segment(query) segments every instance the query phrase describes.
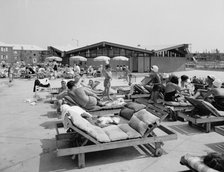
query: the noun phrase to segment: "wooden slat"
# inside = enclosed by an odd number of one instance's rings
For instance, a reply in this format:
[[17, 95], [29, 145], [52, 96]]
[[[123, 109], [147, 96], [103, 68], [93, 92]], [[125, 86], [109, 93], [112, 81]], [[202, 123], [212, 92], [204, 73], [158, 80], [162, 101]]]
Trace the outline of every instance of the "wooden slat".
[[203, 123], [216, 122], [224, 121], [224, 117], [219, 117], [211, 116], [207, 117], [195, 118], [188, 115], [182, 112], [178, 112], [178, 116], [183, 118], [189, 121], [190, 121], [195, 124]]
[[172, 134], [174, 135], [169, 135], [156, 137], [152, 137], [146, 138], [136, 139], [121, 141], [112, 142], [86, 146], [72, 148], [58, 149], [57, 152], [57, 156], [63, 156], [77, 154], [83, 153], [100, 151], [105, 150], [120, 148], [125, 147], [140, 145], [145, 144], [156, 142], [161, 142], [171, 140], [173, 140], [177, 138], [176, 134]]
[[57, 134], [56, 136], [56, 140], [69, 140], [73, 138], [75, 138], [73, 137], [77, 134], [75, 133], [60, 133], [62, 134]]
[[224, 136], [224, 126], [216, 126], [215, 129], [216, 132]]
[[96, 116], [105, 116], [105, 114], [119, 114], [121, 109], [113, 109], [109, 110], [104, 110], [94, 111], [90, 111], [89, 113]]
[[69, 125], [71, 129], [72, 129], [76, 132], [83, 136], [87, 139], [91, 141], [96, 144], [100, 143], [94, 138], [88, 134], [86, 133], [74, 126], [70, 119], [69, 120]]
[[131, 95], [130, 98], [131, 99], [144, 98], [149, 98], [150, 96], [150, 94], [134, 94], [136, 95]]

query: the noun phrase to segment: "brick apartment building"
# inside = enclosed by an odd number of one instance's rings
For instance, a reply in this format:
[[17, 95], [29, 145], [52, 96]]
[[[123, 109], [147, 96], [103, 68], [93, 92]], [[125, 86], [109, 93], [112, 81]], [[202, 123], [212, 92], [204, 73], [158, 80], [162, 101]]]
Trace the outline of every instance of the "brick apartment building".
[[44, 62], [45, 59], [48, 55], [49, 54], [47, 50], [34, 45], [26, 45], [12, 44], [8, 44], [1, 42], [0, 43], [0, 62], [3, 61], [7, 62], [8, 63], [14, 63], [18, 61], [23, 61], [27, 64], [34, 64]]

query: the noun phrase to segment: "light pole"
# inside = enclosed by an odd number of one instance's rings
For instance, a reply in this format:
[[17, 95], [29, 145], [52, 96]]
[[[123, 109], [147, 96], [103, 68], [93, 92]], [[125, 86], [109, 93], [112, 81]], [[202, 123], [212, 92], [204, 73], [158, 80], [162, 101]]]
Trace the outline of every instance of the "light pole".
[[79, 45], [79, 40], [77, 39], [72, 38], [72, 41], [76, 41], [77, 48]]

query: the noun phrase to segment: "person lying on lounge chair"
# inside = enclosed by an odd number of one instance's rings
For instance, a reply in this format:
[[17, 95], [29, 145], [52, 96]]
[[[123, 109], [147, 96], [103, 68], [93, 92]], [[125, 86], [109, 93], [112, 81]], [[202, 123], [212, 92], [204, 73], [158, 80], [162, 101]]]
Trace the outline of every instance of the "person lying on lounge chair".
[[67, 83], [68, 91], [68, 96], [72, 98], [79, 106], [84, 108], [88, 110], [94, 109], [97, 106], [102, 106], [101, 101], [100, 103], [100, 98], [95, 94], [88, 90], [83, 87], [81, 87], [79, 82], [81, 78], [77, 77], [76, 76], [75, 81], [70, 81]]
[[193, 84], [190, 83], [190, 80], [188, 76], [186, 75], [182, 75], [181, 78], [180, 85], [181, 89], [185, 89], [186, 90], [182, 92], [183, 95], [188, 96], [192, 96], [194, 93], [194, 89], [195, 89], [193, 85]]
[[224, 88], [221, 88], [222, 84], [221, 80], [217, 79], [213, 82], [213, 88], [210, 89], [205, 96], [204, 99], [212, 104], [217, 110], [224, 111]]
[[200, 97], [204, 98], [206, 95], [209, 89], [210, 90], [212, 87], [213, 89], [213, 82], [215, 81], [215, 77], [211, 75], [209, 76], [207, 76], [206, 80], [206, 84], [203, 89], [198, 89], [195, 95], [194, 94], [194, 98], [199, 98]]
[[183, 91], [188, 90], [188, 88], [181, 88], [179, 85], [179, 80], [177, 76], [171, 76], [171, 77], [170, 81], [166, 84], [164, 98], [165, 101], [177, 101], [179, 99], [177, 95], [177, 93], [181, 93]]
[[[152, 92], [154, 90], [152, 89], [157, 90], [159, 86], [159, 82], [161, 85], [161, 80], [159, 74], [157, 74], [157, 72], [153, 72], [153, 73], [149, 75], [151, 76], [147, 76], [140, 82], [142, 83], [136, 84], [132, 84], [130, 88], [130, 93], [127, 95], [129, 96], [135, 93], [136, 92], [140, 92], [142, 94], [148, 94]], [[156, 70], [158, 71], [158, 67], [156, 66], [155, 65], [153, 69], [153, 66], [152, 69], [156, 71]]]

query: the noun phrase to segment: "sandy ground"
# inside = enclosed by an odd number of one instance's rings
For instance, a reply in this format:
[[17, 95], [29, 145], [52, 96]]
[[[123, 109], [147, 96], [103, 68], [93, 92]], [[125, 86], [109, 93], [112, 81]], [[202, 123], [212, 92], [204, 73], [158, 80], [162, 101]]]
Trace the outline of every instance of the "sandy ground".
[[[141, 172], [148, 171], [161, 172], [165, 171], [167, 172], [182, 171], [187, 170], [187, 168], [179, 164], [180, 157], [186, 153], [190, 153], [198, 155], [202, 155], [215, 150], [214, 145], [217, 143], [224, 142], [224, 137], [214, 132], [209, 133], [205, 133], [197, 129], [191, 128], [184, 122], [164, 122], [164, 124], [178, 134], [178, 140], [165, 142], [164, 149], [166, 153], [161, 157], [157, 158], [150, 156], [146, 156], [141, 154], [133, 147], [87, 154], [86, 157], [86, 168], [78, 170], [76, 161], [73, 161], [70, 156], [64, 157], [56, 157], [55, 133], [54, 123], [59, 120], [52, 105], [48, 103], [44, 100], [39, 102], [34, 106], [24, 102], [27, 98], [31, 99], [33, 95], [32, 90], [33, 80], [15, 80], [12, 87], [5, 86], [6, 80], [1, 78], [0, 83], [0, 113], [1, 117], [0, 126], [0, 171], [9, 172], [49, 172], [53, 171], [57, 172], [62, 171], [103, 171], [122, 172], [126, 171]], [[176, 73], [179, 75], [183, 74], [205, 76], [212, 73], [209, 71], [187, 71]], [[113, 79], [113, 85], [128, 85], [123, 80]], [[224, 80], [223, 72], [214, 72], [213, 70], [212, 74]], [[59, 86], [60, 80], [51, 81], [52, 86]], [[38, 94], [44, 98], [48, 93], [43, 93]], [[181, 128], [186, 132], [181, 132], [176, 128]], [[141, 77], [138, 77], [137, 81], [141, 80]]]

